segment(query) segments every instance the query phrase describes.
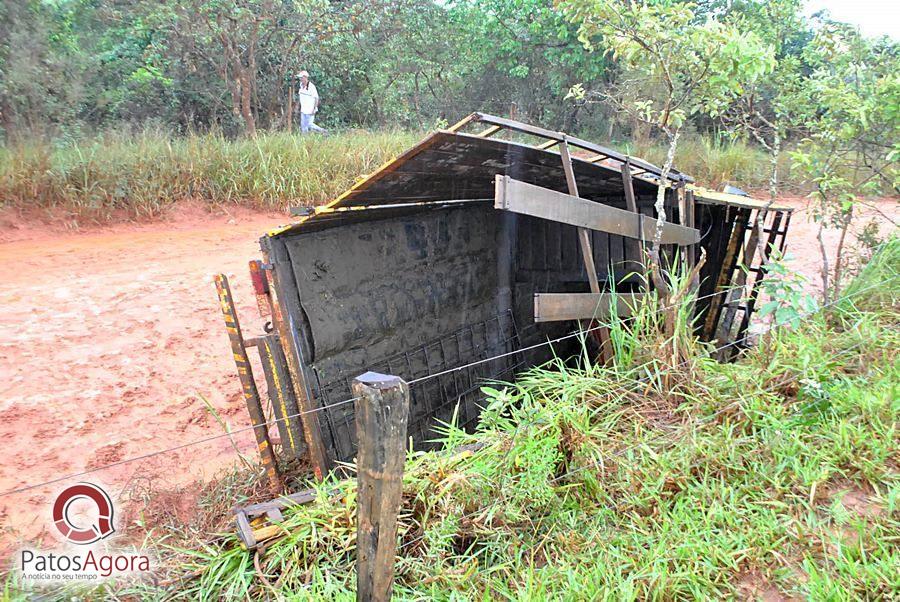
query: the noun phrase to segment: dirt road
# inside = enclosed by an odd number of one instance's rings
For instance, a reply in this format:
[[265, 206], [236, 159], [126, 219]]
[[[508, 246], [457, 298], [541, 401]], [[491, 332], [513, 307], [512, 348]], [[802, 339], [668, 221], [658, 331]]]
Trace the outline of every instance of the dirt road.
[[[206, 398], [224, 420], [238, 428], [248, 424], [211, 277], [218, 271], [228, 273], [246, 332], [254, 333], [261, 325], [247, 275], [247, 260], [259, 257], [258, 236], [269, 228], [284, 221], [284, 217], [244, 213], [233, 218], [183, 210], [170, 221], [139, 226], [127, 225], [84, 234], [61, 234], [4, 229], [3, 234], [26, 239], [0, 245], [0, 326], [4, 335], [0, 341], [0, 434], [3, 450], [0, 466], [0, 492], [74, 473], [224, 432], [202, 400]], [[202, 445], [97, 472], [83, 479], [106, 485], [112, 498], [120, 500], [139, 479], [143, 488], [170, 487], [208, 478], [236, 461], [236, 455], [227, 437]], [[8, 545], [15, 531], [32, 538], [52, 527], [49, 514], [53, 496], [72, 482], [63, 482], [0, 498], [1, 539]], [[243, 451], [253, 453], [252, 433], [235, 435]]]
[[[161, 223], [120, 226], [78, 234], [48, 233], [33, 226], [0, 228], [0, 236], [14, 240], [0, 244], [0, 324], [3, 334], [0, 344], [0, 440], [3, 446], [0, 467], [0, 493], [222, 433], [222, 428], [205, 408], [204, 397], [233, 428], [248, 425], [211, 277], [219, 270], [229, 275], [246, 334], [260, 331], [261, 326], [247, 276], [247, 260], [258, 257], [258, 235], [285, 218], [242, 212], [232, 217], [188, 209]], [[227, 437], [179, 451], [106, 469], [84, 478], [106, 486], [114, 499], [127, 498], [137, 483], [143, 490], [167, 488], [209, 478], [236, 462], [236, 454]], [[0, 540], [9, 548], [21, 535], [30, 539], [48, 535], [50, 506], [56, 494], [73, 481], [67, 481], [0, 498]], [[815, 229], [803, 211], [795, 217], [788, 240], [794, 266], [815, 281], [819, 263]], [[238, 446], [249, 455], [255, 454], [250, 432], [237, 435]], [[882, 201], [878, 206], [898, 219], [897, 201]], [[836, 233], [828, 233], [828, 244], [835, 245]]]

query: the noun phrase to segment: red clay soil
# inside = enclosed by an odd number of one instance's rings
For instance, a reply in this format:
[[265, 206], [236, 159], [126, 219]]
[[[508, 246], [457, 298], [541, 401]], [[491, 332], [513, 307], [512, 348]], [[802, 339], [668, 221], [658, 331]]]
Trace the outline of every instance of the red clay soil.
[[[266, 230], [285, 221], [283, 216], [242, 211], [215, 215], [191, 207], [180, 209], [165, 220], [142, 225], [128, 224], [74, 233], [59, 232], [30, 220], [0, 215], [0, 326], [4, 335], [0, 343], [0, 440], [3, 446], [0, 467], [0, 493], [222, 433], [222, 428], [205, 408], [204, 397], [233, 429], [249, 424], [213, 285], [213, 274], [224, 271], [230, 279], [246, 336], [262, 331], [246, 269], [248, 260], [259, 257], [258, 238]], [[25, 539], [53, 538], [50, 512], [54, 496], [73, 482], [85, 480], [105, 486], [115, 502], [128, 503], [132, 490], [162, 490], [209, 479], [238, 461], [228, 437], [99, 471], [90, 475], [0, 497], [0, 560]], [[794, 220], [788, 240], [795, 267], [814, 279], [819, 261], [815, 230], [802, 211]], [[255, 455], [251, 432], [234, 436], [243, 454]], [[898, 221], [897, 200], [879, 201], [878, 207]], [[828, 233], [828, 243], [833, 245], [837, 235]]]
[[[259, 257], [258, 236], [286, 220], [283, 216], [242, 212], [232, 217], [183, 208], [166, 221], [141, 225], [129, 224], [74, 234], [45, 231], [28, 224], [7, 222], [0, 235], [19, 240], [0, 244], [0, 327], [4, 333], [0, 345], [0, 439], [3, 449], [0, 464], [0, 493], [222, 433], [223, 429], [202, 402], [204, 397], [234, 429], [248, 424], [212, 278], [219, 271], [229, 275], [246, 335], [262, 331], [249, 281], [247, 261]], [[30, 539], [46, 535], [53, 529], [50, 512], [55, 494], [82, 479], [105, 486], [115, 502], [129, 497], [129, 491], [174, 487], [209, 478], [238, 461], [228, 437], [214, 441], [17, 494], [0, 497], [0, 553], [21, 535]], [[243, 453], [254, 454], [252, 432], [234, 435]]]

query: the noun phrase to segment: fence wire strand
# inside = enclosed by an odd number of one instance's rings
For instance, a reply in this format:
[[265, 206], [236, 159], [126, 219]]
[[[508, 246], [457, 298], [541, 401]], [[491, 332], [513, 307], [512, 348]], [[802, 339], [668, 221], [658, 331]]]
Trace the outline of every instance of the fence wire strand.
[[[156, 451], [129, 458], [83, 471], [59, 477], [46, 481], [13, 489], [0, 493], [0, 497], [16, 494], [75, 478], [134, 462], [147, 459], [193, 446], [206, 443], [258, 428], [267, 428], [280, 422], [310, 414], [327, 410], [357, 401], [358, 397], [349, 399], [291, 414], [256, 425], [248, 426]], [[581, 336], [581, 331], [555, 339], [546, 341], [521, 349], [478, 361], [472, 364], [464, 365], [408, 382], [410, 386], [428, 379], [462, 370], [477, 364], [484, 363], [512, 355], [532, 350], [550, 344], [576, 336]], [[706, 298], [729, 292], [730, 288], [700, 297]]]
[[[327, 410], [357, 401], [358, 396], [345, 400], [288, 415], [259, 424], [243, 427], [182, 444], [129, 458], [34, 484], [27, 485], [1, 492], [0, 498], [21, 493], [120, 466], [221, 439], [259, 428], [267, 428], [277, 423], [310, 414]], [[585, 329], [516, 350], [479, 360], [407, 382], [409, 386], [477, 365], [532, 350], [576, 337], [582, 337], [589, 332], [613, 326], [614, 322], [610, 321]], [[879, 286], [883, 286], [897, 278], [896, 274], [886, 280], [854, 291], [850, 294], [823, 305], [813, 311], [800, 317], [804, 319], [853, 296]], [[754, 336], [764, 334], [785, 323], [773, 325], [765, 331], [744, 337], [712, 350], [714, 353], [748, 340]], [[695, 298], [693, 302], [733, 291], [733, 286], [719, 291]], [[677, 305], [673, 304], [659, 308], [659, 311], [671, 309]], [[684, 362], [674, 368], [685, 367], [690, 362]]]

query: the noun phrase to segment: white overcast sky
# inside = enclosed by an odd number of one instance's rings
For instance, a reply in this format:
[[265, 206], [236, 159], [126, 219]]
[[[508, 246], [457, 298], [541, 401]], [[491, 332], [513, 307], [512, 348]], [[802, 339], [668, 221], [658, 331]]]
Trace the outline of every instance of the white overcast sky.
[[889, 35], [895, 40], [900, 41], [900, 0], [806, 0], [806, 14], [811, 15], [819, 10], [826, 9], [834, 20], [846, 22], [858, 26], [863, 34], [870, 37], [877, 37], [883, 35]]

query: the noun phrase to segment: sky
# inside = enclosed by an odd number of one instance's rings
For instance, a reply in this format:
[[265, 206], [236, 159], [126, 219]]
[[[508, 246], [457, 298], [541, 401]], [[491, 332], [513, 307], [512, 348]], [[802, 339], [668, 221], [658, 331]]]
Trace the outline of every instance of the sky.
[[890, 35], [895, 41], [900, 41], [900, 0], [807, 0], [805, 14], [810, 15], [822, 9], [827, 9], [834, 20], [846, 22], [859, 27], [863, 35], [870, 37], [877, 37], [883, 35]]

